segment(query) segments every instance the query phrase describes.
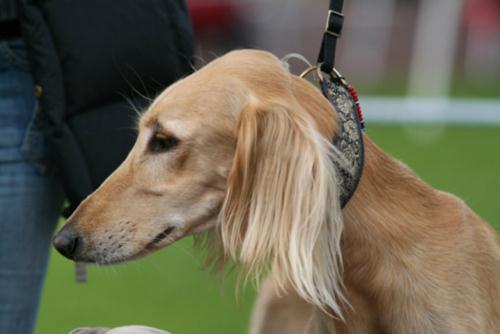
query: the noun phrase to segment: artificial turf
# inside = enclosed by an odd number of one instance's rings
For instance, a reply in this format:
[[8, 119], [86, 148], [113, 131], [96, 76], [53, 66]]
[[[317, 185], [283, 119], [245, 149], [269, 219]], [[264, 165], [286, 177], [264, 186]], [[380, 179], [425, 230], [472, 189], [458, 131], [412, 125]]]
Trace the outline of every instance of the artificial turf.
[[[235, 295], [235, 273], [228, 275], [223, 281], [202, 270], [201, 261], [202, 257], [191, 250], [191, 239], [186, 239], [145, 259], [129, 264], [110, 267], [89, 268], [89, 283], [78, 284], [73, 281], [73, 263], [53, 252], [42, 300], [36, 334], [53, 334], [66, 333], [75, 327], [95, 325], [112, 327], [127, 324], [143, 324], [166, 329], [175, 334], [228, 333], [246, 333], [254, 294], [252, 287], [247, 287], [241, 294], [237, 302]], [[421, 177], [436, 188], [452, 192], [464, 199], [474, 210], [500, 232], [500, 128], [490, 127], [469, 127], [372, 125], [368, 124], [368, 134], [376, 143], [389, 153], [405, 162]]]

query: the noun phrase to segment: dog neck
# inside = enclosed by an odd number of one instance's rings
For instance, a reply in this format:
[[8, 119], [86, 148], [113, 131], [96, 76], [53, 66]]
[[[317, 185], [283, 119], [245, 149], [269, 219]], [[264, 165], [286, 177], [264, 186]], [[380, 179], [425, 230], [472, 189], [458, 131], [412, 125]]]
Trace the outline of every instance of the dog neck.
[[410, 248], [415, 246], [426, 232], [436, 227], [430, 226], [439, 212], [439, 205], [440, 197], [436, 191], [420, 179], [410, 170], [400, 162], [390, 157], [379, 148], [365, 136], [365, 167], [357, 190], [351, 200], [343, 211], [344, 219], [344, 230], [342, 240], [342, 249], [345, 267], [345, 275], [350, 276], [348, 281], [356, 280], [356, 277], [375, 277], [377, 272], [385, 264], [396, 260]]

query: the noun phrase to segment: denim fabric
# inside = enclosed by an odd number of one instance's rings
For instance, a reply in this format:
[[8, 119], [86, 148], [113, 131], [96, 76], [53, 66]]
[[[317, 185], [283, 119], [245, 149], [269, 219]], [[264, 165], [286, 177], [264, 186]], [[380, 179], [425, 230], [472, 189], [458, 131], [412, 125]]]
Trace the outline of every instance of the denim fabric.
[[62, 205], [63, 198], [60, 186], [55, 176], [50, 174], [47, 166], [44, 162], [43, 122], [37, 110], [37, 104], [33, 88], [33, 81], [29, 72], [23, 40], [19, 39], [0, 40], [0, 333], [19, 334], [30, 334], [33, 330], [47, 265], [51, 236], [56, 225]]

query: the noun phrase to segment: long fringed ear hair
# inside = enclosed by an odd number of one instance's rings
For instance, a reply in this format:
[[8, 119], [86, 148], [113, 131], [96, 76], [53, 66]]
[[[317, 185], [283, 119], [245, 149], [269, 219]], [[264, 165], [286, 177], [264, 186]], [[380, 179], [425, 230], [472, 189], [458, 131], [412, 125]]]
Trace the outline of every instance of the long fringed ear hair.
[[290, 288], [295, 289], [302, 298], [329, 313], [342, 317], [341, 304], [345, 302], [341, 277], [342, 267], [340, 248], [340, 238], [343, 225], [338, 193], [337, 176], [332, 162], [334, 149], [329, 140], [320, 134], [312, 118], [296, 103], [280, 102], [265, 104], [251, 103], [240, 113], [235, 157], [228, 179], [228, 189], [221, 213], [219, 227], [225, 252], [238, 261], [249, 274], [259, 276], [265, 269], [269, 268], [277, 288], [283, 292]]

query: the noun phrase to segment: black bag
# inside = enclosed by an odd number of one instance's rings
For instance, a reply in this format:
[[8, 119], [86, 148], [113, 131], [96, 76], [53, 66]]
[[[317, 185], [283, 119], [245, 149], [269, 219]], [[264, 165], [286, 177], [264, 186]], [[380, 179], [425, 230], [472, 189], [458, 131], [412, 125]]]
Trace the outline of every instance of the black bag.
[[60, 0], [23, 0], [19, 8], [22, 31], [26, 42], [41, 109], [49, 123], [48, 140], [51, 153], [50, 160], [56, 164], [69, 204], [68, 214], [107, 177], [124, 159], [135, 141], [135, 125], [137, 116], [126, 97], [136, 104], [144, 104], [144, 97], [152, 98], [176, 80], [190, 72], [193, 53], [191, 24], [185, 3], [181, 0], [88, 0], [82, 1]]

